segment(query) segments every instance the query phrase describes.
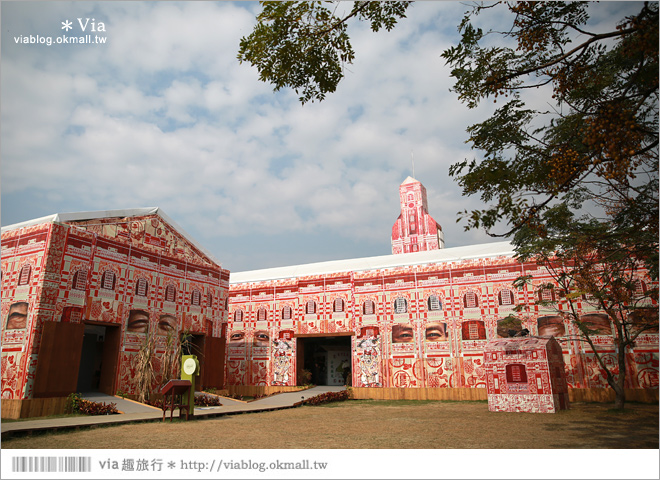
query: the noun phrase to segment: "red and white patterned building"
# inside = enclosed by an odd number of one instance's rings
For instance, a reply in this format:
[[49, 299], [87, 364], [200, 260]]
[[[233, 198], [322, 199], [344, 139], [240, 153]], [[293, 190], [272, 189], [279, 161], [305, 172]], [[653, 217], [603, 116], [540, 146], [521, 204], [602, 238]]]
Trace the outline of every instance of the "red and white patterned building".
[[[605, 377], [587, 343], [579, 341], [579, 330], [560, 315], [568, 306], [559, 301], [559, 312], [533, 304], [538, 287], [552, 281], [548, 273], [533, 263], [518, 263], [508, 242], [452, 248], [435, 248], [432, 241], [417, 239], [427, 249], [414, 252], [235, 273], [231, 274], [159, 209], [145, 209], [56, 215], [2, 228], [2, 400], [63, 396], [91, 385], [101, 391], [135, 393], [133, 359], [149, 332], [157, 333], [157, 363], [164, 353], [167, 332], [189, 331], [203, 357], [202, 386], [292, 386], [301, 383], [302, 369], [311, 370], [314, 384], [343, 384], [346, 373], [353, 387], [365, 389], [459, 389], [486, 388], [485, 348], [488, 342], [527, 328], [532, 336], [554, 335], [561, 347], [569, 389], [607, 389]], [[641, 335], [628, 355], [628, 388], [658, 389], [658, 332]], [[601, 330], [594, 340], [607, 362], [615, 366], [613, 331], [606, 318], [584, 301], [577, 301], [578, 312]], [[437, 225], [428, 214], [425, 191], [420, 183], [409, 178], [401, 187], [402, 200], [411, 192], [418, 208], [415, 226], [424, 218], [425, 229], [411, 229], [413, 222], [405, 220], [399, 238], [434, 231], [428, 225]], [[521, 290], [513, 288], [512, 281], [522, 275], [531, 275], [533, 282]], [[516, 304], [532, 305], [529, 311], [511, 320]], [[403, 204], [400, 219], [411, 218], [409, 203]], [[542, 290], [543, 298], [554, 299], [553, 289]], [[647, 289], [648, 279], [641, 275], [638, 288]]]
[[220, 388], [223, 384], [224, 358], [223, 322], [226, 318], [229, 272], [158, 208], [58, 214], [2, 228], [2, 400], [18, 400], [48, 397], [60, 397], [76, 391], [97, 390], [113, 395], [120, 390], [128, 394], [135, 393], [133, 358], [149, 334], [156, 335], [156, 364], [160, 362], [169, 333], [177, 339], [181, 331], [191, 332], [196, 347], [205, 353], [204, 381]]
[[427, 193], [425, 187], [418, 181], [409, 176], [399, 187], [401, 212], [393, 226], [391, 238], [392, 248], [392, 254], [397, 254], [440, 249], [444, 247], [444, 238], [441, 226], [431, 217], [428, 211]]
[[565, 367], [561, 347], [553, 335], [543, 336], [509, 338], [490, 341], [484, 351], [488, 402], [490, 411], [544, 413], [551, 413], [569, 408], [568, 386], [565, 377]]
[[[414, 244], [410, 236], [417, 233], [418, 252], [232, 273], [230, 279], [226, 381], [230, 387], [242, 385], [263, 386], [298, 384], [303, 369], [312, 371], [313, 383], [322, 384], [330, 378], [328, 371], [336, 368], [331, 362], [343, 356], [350, 359], [350, 380], [354, 388], [486, 388], [484, 349], [490, 340], [506, 337], [525, 328], [533, 335], [553, 335], [559, 340], [565, 365], [568, 388], [607, 389], [605, 376], [588, 344], [579, 340], [579, 330], [555, 310], [534, 304], [539, 286], [553, 281], [548, 272], [533, 263], [521, 263], [515, 260], [512, 246], [507, 242], [442, 249], [439, 225], [428, 215], [425, 190], [418, 181], [408, 178], [400, 187], [402, 212], [393, 229], [393, 252], [404, 251]], [[639, 336], [628, 357], [627, 387], [632, 388], [658, 389], [658, 335], [657, 331]], [[594, 341], [609, 364], [615, 366], [613, 331], [606, 318], [584, 301], [577, 301], [579, 313], [601, 325], [601, 332]], [[511, 283], [521, 275], [532, 275], [532, 283], [520, 291]], [[531, 305], [525, 314], [514, 314], [515, 305]], [[542, 290], [543, 298], [554, 298], [554, 290]], [[559, 313], [568, 311], [568, 305], [559, 301]], [[640, 277], [639, 288], [646, 288], [647, 278]]]

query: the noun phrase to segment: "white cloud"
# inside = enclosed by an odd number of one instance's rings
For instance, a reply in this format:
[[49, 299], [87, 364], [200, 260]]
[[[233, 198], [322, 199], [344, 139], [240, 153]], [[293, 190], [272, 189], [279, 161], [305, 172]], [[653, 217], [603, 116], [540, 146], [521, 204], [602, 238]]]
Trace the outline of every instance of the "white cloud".
[[[399, 214], [398, 186], [411, 172], [410, 151], [414, 151], [416, 176], [428, 188], [430, 213], [443, 225], [448, 245], [458, 245], [491, 240], [478, 232], [466, 234], [455, 223], [455, 212], [478, 204], [472, 199], [464, 199], [447, 172], [450, 164], [473, 155], [464, 143], [466, 126], [479, 120], [480, 111], [469, 112], [448, 90], [452, 82], [440, 53], [457, 39], [456, 28], [465, 7], [457, 2], [419, 2], [392, 32], [372, 33], [366, 24], [351, 25], [352, 42], [358, 55], [338, 89], [323, 102], [301, 106], [294, 91], [272, 92], [272, 87], [258, 81], [256, 69], [236, 61], [239, 39], [251, 31], [256, 7], [253, 3], [205, 2], [45, 2], [38, 11], [29, 5], [3, 5], [3, 33], [10, 23], [14, 32], [62, 34], [58, 26], [64, 17], [90, 16], [106, 24], [108, 44], [50, 47], [15, 44], [3, 34], [2, 89], [3, 225], [67, 209], [90, 210], [158, 205], [234, 271], [291, 263], [389, 253], [390, 227]], [[24, 206], [11, 197], [29, 190], [44, 202]]]
[[77, 93], [88, 98], [93, 94], [97, 94], [100, 102], [104, 111], [111, 115], [130, 116], [144, 116], [165, 108], [168, 99], [146, 94], [139, 89], [134, 85], [128, 85], [124, 84], [116, 85], [107, 85], [99, 93], [93, 79], [81, 77], [80, 81], [81, 85], [78, 89]]

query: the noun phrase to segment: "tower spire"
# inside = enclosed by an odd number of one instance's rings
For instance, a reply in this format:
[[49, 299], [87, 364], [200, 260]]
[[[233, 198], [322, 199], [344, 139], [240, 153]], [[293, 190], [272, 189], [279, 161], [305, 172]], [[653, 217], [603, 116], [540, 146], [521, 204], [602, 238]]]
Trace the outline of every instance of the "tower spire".
[[[408, 253], [440, 249], [444, 247], [444, 238], [441, 226], [428, 214], [427, 196], [426, 189], [418, 180], [409, 177], [399, 186], [401, 212], [393, 226], [391, 240], [393, 254]], [[414, 168], [414, 157], [411, 152], [412, 167]]]
[[415, 178], [414, 158], [414, 154], [412, 150], [411, 149], [411, 154], [412, 172], [412, 178]]

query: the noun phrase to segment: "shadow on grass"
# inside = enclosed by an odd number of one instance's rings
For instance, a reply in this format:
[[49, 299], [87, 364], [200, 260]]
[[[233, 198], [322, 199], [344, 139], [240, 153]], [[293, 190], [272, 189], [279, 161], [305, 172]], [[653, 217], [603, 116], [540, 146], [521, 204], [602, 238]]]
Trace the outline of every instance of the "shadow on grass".
[[660, 445], [658, 434], [660, 425], [657, 413], [646, 409], [637, 408], [633, 405], [629, 405], [626, 410], [608, 409], [603, 406], [581, 405], [582, 410], [593, 412], [593, 415], [586, 416], [578, 422], [564, 423], [543, 423], [542, 428], [548, 432], [563, 432], [563, 436], [572, 438], [571, 446], [558, 442], [538, 446], [535, 448], [575, 448], [575, 440], [583, 440], [586, 448], [625, 449], [658, 449]]

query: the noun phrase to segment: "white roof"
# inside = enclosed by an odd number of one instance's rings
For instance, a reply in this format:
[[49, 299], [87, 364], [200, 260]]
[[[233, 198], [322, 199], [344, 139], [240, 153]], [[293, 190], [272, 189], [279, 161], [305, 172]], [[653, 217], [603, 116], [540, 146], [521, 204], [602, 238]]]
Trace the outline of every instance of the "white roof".
[[405, 184], [414, 183], [422, 183], [417, 180], [413, 178], [410, 176], [408, 176], [401, 185]]
[[514, 256], [514, 247], [508, 242], [497, 242], [485, 244], [441, 249], [421, 252], [332, 261], [241, 272], [230, 272], [230, 284], [234, 284], [317, 275], [355, 271], [363, 271], [417, 265], [452, 262], [471, 259], [507, 256]]
[[157, 215], [167, 223], [211, 260], [221, 267], [221, 264], [218, 260], [158, 207], [146, 207], [142, 208], [124, 209], [80, 212], [57, 213], [50, 215], [2, 227], [2, 233], [16, 229], [46, 223], [60, 223], [65, 224], [69, 222], [81, 221], [105, 218], [113, 218], [136, 217], [151, 215]]

